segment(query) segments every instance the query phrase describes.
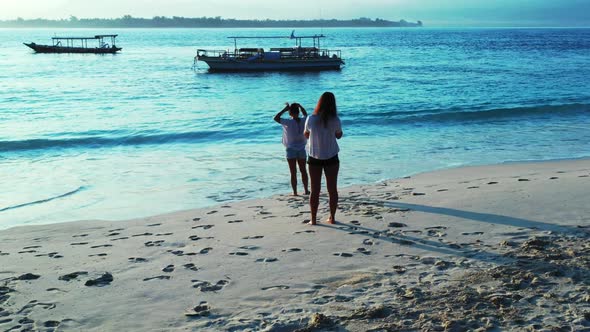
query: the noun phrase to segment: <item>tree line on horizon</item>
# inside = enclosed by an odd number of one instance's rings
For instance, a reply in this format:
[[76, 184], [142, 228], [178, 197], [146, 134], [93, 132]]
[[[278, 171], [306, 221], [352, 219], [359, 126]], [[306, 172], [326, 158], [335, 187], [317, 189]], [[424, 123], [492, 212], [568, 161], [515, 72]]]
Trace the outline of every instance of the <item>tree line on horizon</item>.
[[301, 20], [273, 20], [269, 19], [257, 20], [225, 19], [219, 16], [215, 17], [209, 17], [191, 18], [175, 16], [171, 17], [157, 16], [150, 18], [140, 18], [126, 15], [119, 18], [79, 18], [72, 16], [68, 19], [61, 19], [55, 20], [39, 18], [35, 19], [28, 19], [18, 18], [14, 20], [0, 20], [0, 27], [9, 28], [39, 28], [43, 27], [56, 28], [175, 28], [268, 28], [291, 27], [418, 27], [422, 26], [422, 21], [408, 22], [404, 20], [396, 21], [391, 21], [378, 18], [372, 19], [363, 17], [356, 19], [345, 20], [329, 19]]

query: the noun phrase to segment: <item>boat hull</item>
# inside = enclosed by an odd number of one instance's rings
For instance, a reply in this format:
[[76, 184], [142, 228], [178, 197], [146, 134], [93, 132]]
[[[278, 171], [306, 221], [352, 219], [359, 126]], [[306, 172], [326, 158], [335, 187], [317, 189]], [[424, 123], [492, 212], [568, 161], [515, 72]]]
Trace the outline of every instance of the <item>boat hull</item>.
[[57, 46], [47, 45], [41, 45], [33, 43], [23, 43], [27, 46], [32, 49], [37, 53], [81, 53], [104, 54], [113, 54], [123, 49], [119, 47], [97, 48], [70, 47]]
[[230, 59], [226, 59], [215, 57], [199, 57], [198, 60], [206, 63], [209, 67], [209, 71], [218, 72], [230, 72], [253, 71], [312, 71], [335, 70], [340, 70], [343, 63], [342, 59], [316, 59], [294, 60], [286, 60], [266, 61], [262, 60], [256, 61], [245, 61]]

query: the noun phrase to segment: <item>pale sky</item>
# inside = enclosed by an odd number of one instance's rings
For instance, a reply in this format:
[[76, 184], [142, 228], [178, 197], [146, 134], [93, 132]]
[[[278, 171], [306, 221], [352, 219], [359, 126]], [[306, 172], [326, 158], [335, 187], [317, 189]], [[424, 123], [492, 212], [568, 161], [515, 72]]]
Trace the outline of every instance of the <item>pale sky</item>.
[[472, 26], [590, 26], [590, 0], [0, 0], [0, 19], [33, 18], [68, 18], [72, 15], [82, 18], [107, 18], [127, 15], [150, 18], [154, 16], [215, 17], [246, 19], [347, 19], [363, 17], [397, 20], [404, 19], [410, 21], [423, 20], [426, 26], [445, 26], [449, 25]]

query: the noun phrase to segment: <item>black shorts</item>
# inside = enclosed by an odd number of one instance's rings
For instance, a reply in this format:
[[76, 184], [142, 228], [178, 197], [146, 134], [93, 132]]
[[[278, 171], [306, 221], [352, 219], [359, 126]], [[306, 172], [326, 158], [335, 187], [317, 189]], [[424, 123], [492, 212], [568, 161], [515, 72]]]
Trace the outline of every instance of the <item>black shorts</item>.
[[339, 160], [338, 155], [335, 155], [335, 156], [328, 159], [317, 159], [310, 156], [308, 158], [308, 162], [307, 160], [308, 165], [319, 166], [325, 167], [328, 166], [335, 165], [339, 164]]

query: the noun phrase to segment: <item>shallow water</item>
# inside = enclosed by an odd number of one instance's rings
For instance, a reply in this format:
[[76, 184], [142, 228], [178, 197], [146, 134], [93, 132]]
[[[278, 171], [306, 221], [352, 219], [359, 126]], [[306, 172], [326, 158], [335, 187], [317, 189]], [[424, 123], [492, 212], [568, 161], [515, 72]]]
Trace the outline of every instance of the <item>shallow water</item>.
[[[118, 30], [0, 29], [0, 228], [23, 224], [46, 223], [83, 219], [123, 219], [211, 205], [224, 201], [260, 197], [291, 190], [281, 139], [281, 128], [271, 119], [286, 101], [298, 102], [311, 111], [323, 91], [335, 92], [345, 134], [342, 140], [340, 185], [372, 182], [441, 168], [522, 160], [542, 160], [590, 156], [590, 91], [587, 79], [590, 75], [590, 29], [370, 29], [297, 29], [296, 35], [324, 33], [323, 47], [341, 50], [347, 65], [340, 71], [313, 73], [260, 73], [230, 74], [208, 73], [203, 62], [194, 72], [191, 68], [197, 48], [232, 49], [232, 35], [290, 35], [290, 29], [124, 29]], [[33, 54], [22, 42], [48, 43], [53, 35], [92, 35], [98, 33], [119, 33], [120, 55]], [[276, 40], [247, 41], [241, 47], [293, 46], [287, 38], [278, 45]]]

